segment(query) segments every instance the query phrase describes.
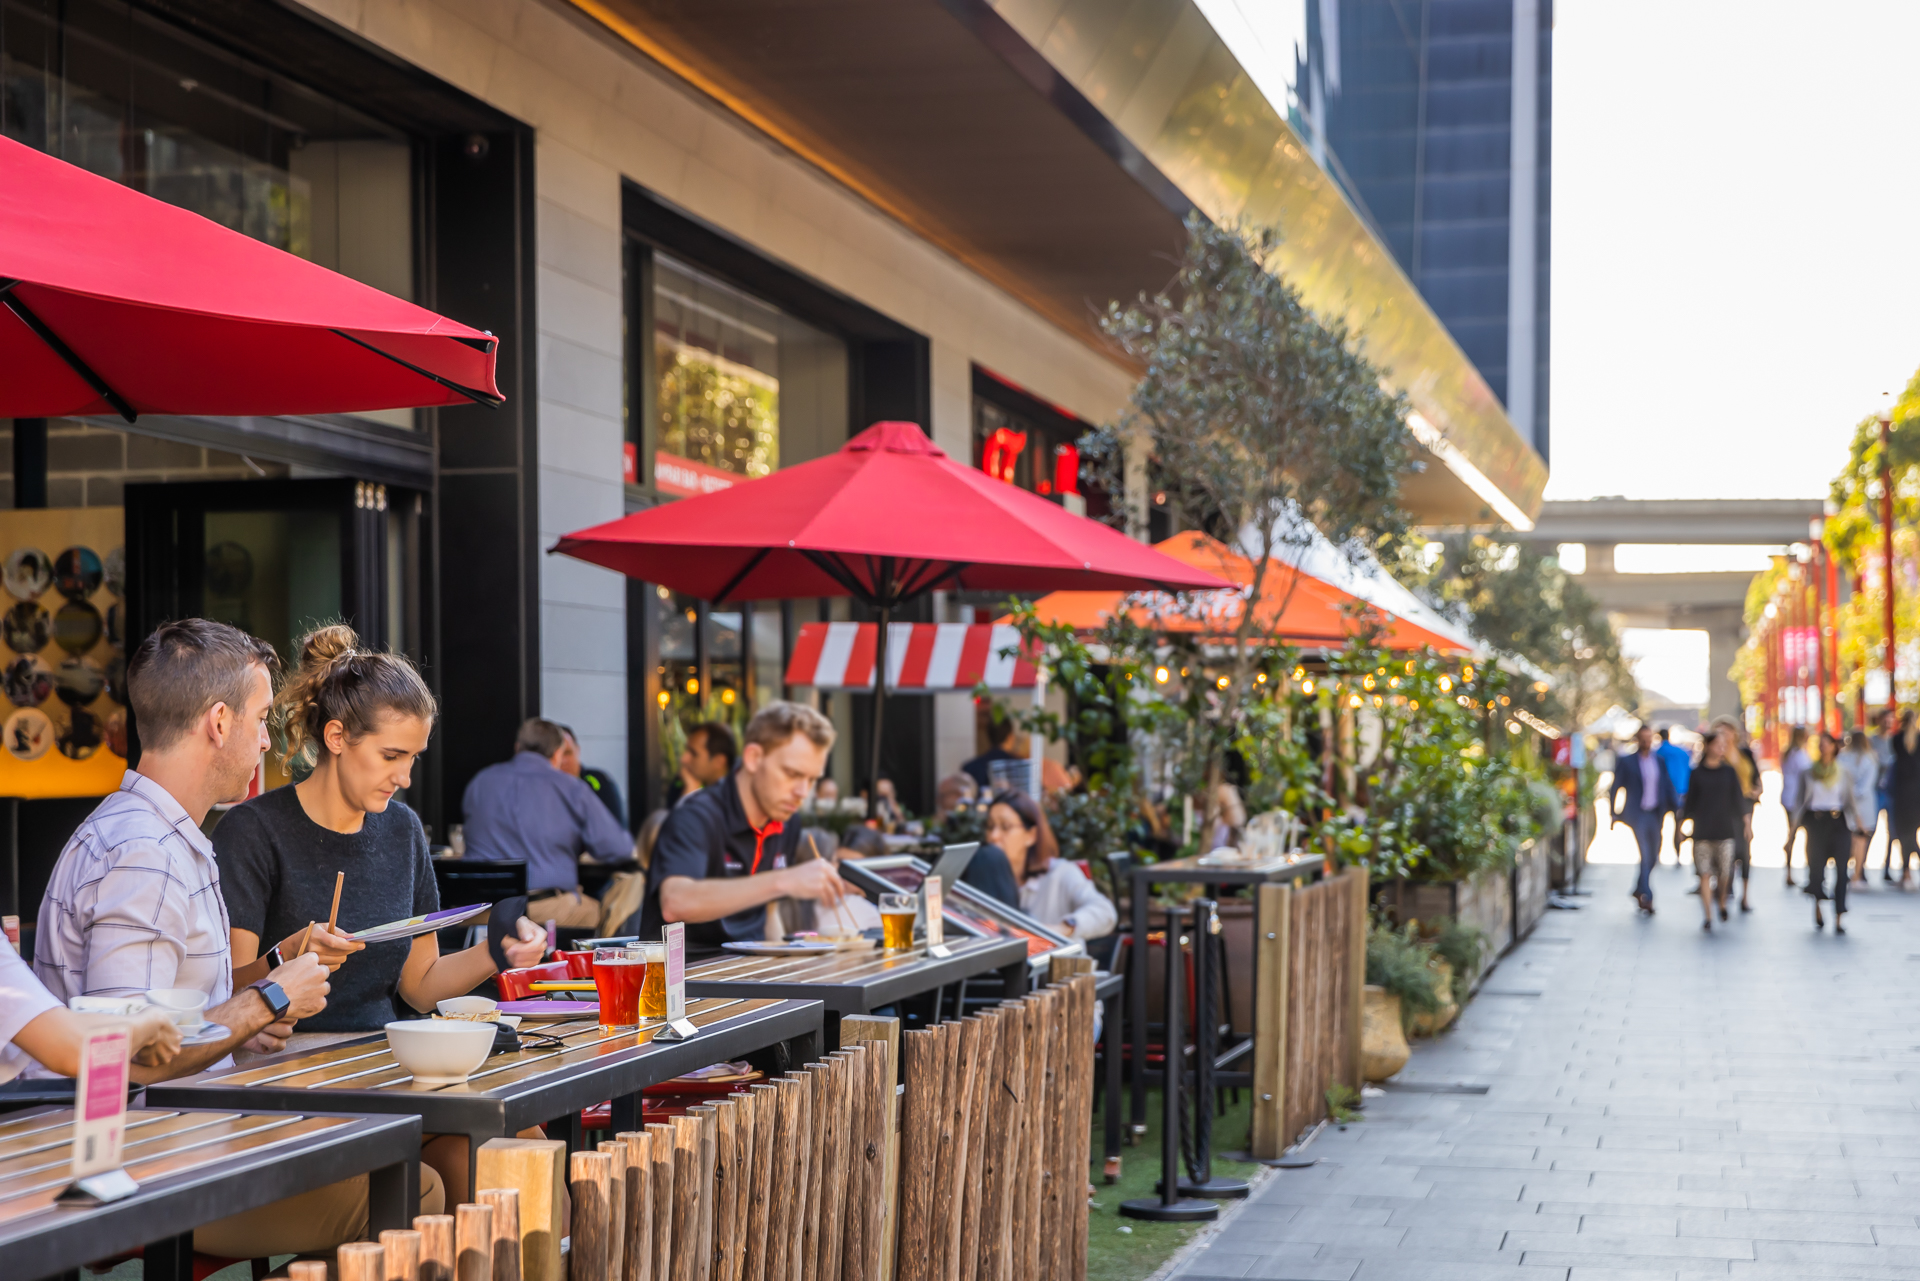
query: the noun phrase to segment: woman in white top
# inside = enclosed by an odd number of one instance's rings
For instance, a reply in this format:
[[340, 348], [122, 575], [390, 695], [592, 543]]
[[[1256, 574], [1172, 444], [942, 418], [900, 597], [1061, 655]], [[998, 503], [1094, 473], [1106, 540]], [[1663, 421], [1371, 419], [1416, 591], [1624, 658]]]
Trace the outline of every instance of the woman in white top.
[[1087, 939], [1103, 937], [1114, 929], [1118, 917], [1114, 906], [1074, 863], [1054, 857], [1056, 845], [1039, 806], [1026, 793], [1009, 791], [997, 794], [991, 801], [983, 841], [998, 846], [1005, 854], [1019, 889], [1020, 909], [1043, 924], [1060, 928], [1068, 937]]
[[1847, 813], [1852, 800], [1851, 779], [1840, 758], [1840, 745], [1835, 735], [1822, 734], [1820, 756], [1807, 771], [1804, 822], [1808, 836], [1809, 890], [1814, 898], [1814, 918], [1817, 930], [1825, 925], [1820, 902], [1828, 897], [1824, 884], [1826, 862], [1831, 861], [1835, 866], [1834, 900], [1836, 933], [1845, 934], [1841, 916], [1845, 915], [1851, 835]]

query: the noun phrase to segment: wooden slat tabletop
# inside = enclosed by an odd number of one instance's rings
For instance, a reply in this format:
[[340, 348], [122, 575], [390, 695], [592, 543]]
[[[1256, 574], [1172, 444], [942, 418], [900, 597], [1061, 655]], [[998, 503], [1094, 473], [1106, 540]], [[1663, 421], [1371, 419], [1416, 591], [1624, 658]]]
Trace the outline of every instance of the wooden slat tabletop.
[[[351, 1125], [357, 1118], [345, 1116], [304, 1116], [292, 1113], [184, 1112], [144, 1110], [129, 1112], [125, 1151], [126, 1172], [138, 1183], [198, 1170], [250, 1151]], [[0, 1225], [52, 1208], [58, 1193], [70, 1182], [72, 1110], [39, 1113], [15, 1125], [21, 1127], [6, 1142], [28, 1146], [0, 1162]]]
[[865, 951], [849, 951], [797, 956], [766, 956], [730, 954], [691, 966], [686, 974], [689, 983], [708, 981], [744, 981], [849, 985], [870, 981], [902, 970], [945, 966], [953, 957], [963, 957], [1004, 944], [1004, 939], [964, 938], [948, 944], [949, 958], [931, 958], [923, 946], [909, 951], [888, 951], [877, 948]]
[[[323, 1091], [341, 1090], [480, 1095], [650, 1043], [663, 1023], [624, 1029], [603, 1028], [591, 1020], [522, 1024], [522, 1032], [550, 1034], [563, 1042], [565, 1049], [534, 1047], [491, 1057], [461, 1085], [419, 1085], [394, 1058], [383, 1036], [348, 1042], [302, 1054], [280, 1055], [248, 1067], [202, 1074], [179, 1084], [216, 1088], [270, 1087], [277, 1089]], [[688, 1016], [698, 1027], [706, 1027], [768, 1007], [773, 1000], [713, 999], [689, 1001]]]
[[946, 944], [949, 956], [931, 957], [924, 946], [908, 951], [851, 951], [799, 956], [724, 955], [690, 967], [687, 973], [688, 992], [708, 996], [747, 996], [762, 993], [822, 1001], [835, 1013], [864, 1013], [902, 999], [1025, 962], [1029, 951], [1024, 939], [958, 938]]

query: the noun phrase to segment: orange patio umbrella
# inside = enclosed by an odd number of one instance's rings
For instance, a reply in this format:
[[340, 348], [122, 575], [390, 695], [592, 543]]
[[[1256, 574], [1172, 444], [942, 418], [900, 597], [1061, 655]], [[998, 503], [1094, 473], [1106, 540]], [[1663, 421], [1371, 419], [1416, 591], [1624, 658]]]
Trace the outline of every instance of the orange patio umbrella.
[[[1237, 629], [1246, 598], [1244, 591], [1254, 580], [1255, 563], [1219, 541], [1199, 532], [1182, 532], [1155, 545], [1165, 555], [1240, 585], [1243, 591], [1192, 592], [1184, 609], [1172, 597], [1157, 593], [1125, 593], [1117, 591], [1058, 591], [1040, 598], [1035, 607], [1041, 622], [1066, 623], [1081, 631], [1093, 631], [1123, 607], [1136, 623], [1167, 632], [1227, 636]], [[1413, 650], [1429, 646], [1441, 652], [1470, 652], [1465, 644], [1391, 612], [1306, 571], [1275, 560], [1267, 567], [1256, 624], [1261, 635], [1308, 648], [1345, 645], [1363, 626], [1355, 611], [1365, 611], [1382, 624], [1381, 643], [1394, 650]]]

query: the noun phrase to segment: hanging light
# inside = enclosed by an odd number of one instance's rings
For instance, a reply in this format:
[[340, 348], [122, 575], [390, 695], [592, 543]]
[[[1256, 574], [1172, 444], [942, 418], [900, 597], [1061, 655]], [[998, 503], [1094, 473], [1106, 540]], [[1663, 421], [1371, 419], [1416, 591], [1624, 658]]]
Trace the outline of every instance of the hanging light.
[[731, 706], [736, 700], [736, 695], [734, 689], [728, 688], [721, 691], [721, 700], [723, 704]]
[[1157, 683], [1165, 684], [1170, 678], [1169, 669], [1164, 666], [1160, 666], [1155, 669], [1154, 677]]
[[690, 695], [698, 695], [700, 688], [700, 684], [697, 677], [689, 677], [686, 682], [686, 692]]
[[1315, 686], [1313, 680], [1309, 679], [1302, 680], [1302, 693], [1309, 695], [1314, 693]]
[[670, 694], [665, 690], [660, 690], [656, 696], [658, 704], [663, 710], [667, 708], [670, 702]]

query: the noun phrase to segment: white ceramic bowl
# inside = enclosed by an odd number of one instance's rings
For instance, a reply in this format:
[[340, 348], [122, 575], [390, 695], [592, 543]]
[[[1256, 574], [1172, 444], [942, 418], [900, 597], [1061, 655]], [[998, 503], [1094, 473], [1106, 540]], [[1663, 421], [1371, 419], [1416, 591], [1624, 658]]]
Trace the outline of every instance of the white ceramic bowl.
[[486, 1060], [494, 1044], [496, 1032], [493, 1023], [427, 1019], [389, 1022], [385, 1027], [386, 1037], [394, 1058], [411, 1073], [415, 1083], [425, 1085], [461, 1084]]
[[191, 1031], [205, 1024], [204, 1012], [209, 1003], [209, 995], [200, 989], [150, 989], [146, 994], [146, 999], [154, 1005], [166, 1010], [174, 1023], [183, 1030]]
[[487, 998], [474, 996], [465, 996], [439, 1001], [436, 1007], [441, 1015], [468, 1014], [484, 1014], [498, 1009], [498, 1002]]

